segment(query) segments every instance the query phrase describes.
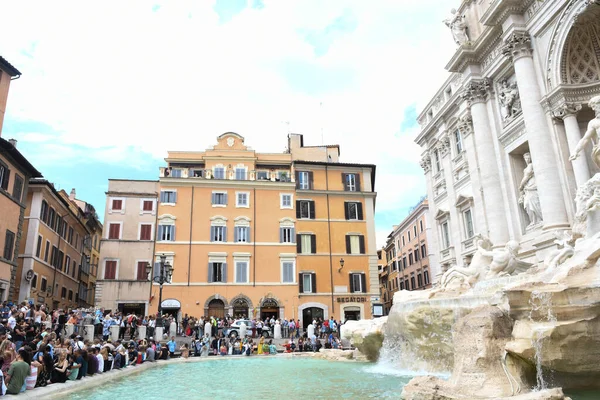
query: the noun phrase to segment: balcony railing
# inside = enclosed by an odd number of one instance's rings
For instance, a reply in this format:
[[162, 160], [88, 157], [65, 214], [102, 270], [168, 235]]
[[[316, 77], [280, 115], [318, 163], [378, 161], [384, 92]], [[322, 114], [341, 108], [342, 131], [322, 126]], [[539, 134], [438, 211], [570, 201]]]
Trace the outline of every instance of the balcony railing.
[[290, 171], [258, 171], [254, 170], [246, 172], [243, 177], [236, 175], [236, 171], [233, 169], [227, 169], [224, 174], [217, 177], [214, 176], [212, 169], [177, 168], [163, 167], [159, 167], [159, 177], [162, 178], [205, 179], [226, 180], [239, 180], [260, 181], [283, 182], [295, 183], [295, 179], [294, 174], [290, 173]]

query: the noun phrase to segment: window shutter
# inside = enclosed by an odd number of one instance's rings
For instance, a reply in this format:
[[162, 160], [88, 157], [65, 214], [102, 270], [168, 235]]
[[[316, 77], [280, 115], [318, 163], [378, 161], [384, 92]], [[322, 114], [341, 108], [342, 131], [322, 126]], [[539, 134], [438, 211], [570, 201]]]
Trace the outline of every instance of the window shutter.
[[302, 251], [301, 239], [301, 235], [297, 234], [296, 237], [297, 253], [301, 253]]
[[344, 191], [348, 191], [347, 176], [346, 172], [341, 174], [342, 179], [342, 183], [343, 185]]
[[316, 275], [315, 273], [311, 273], [311, 279], [312, 293], [317, 293], [316, 288]]
[[351, 254], [351, 244], [350, 235], [346, 235], [345, 237], [346, 247], [346, 252], [347, 254]]
[[348, 220], [349, 220], [349, 212], [350, 204], [352, 203], [345, 202], [344, 205], [345, 219]]
[[228, 194], [226, 193], [224, 193], [224, 204], [227, 205], [228, 203]]
[[298, 220], [301, 216], [300, 207], [300, 201], [298, 200], [296, 200], [296, 217]]
[[310, 207], [309, 214], [310, 212], [309, 218], [311, 219], [315, 219], [315, 201], [311, 200], [312, 201], [309, 201]]
[[212, 205], [216, 204], [216, 194], [214, 193], [212, 193], [211, 198], [211, 204], [214, 204]]
[[215, 234], [215, 228], [216, 227], [212, 226], [210, 228], [210, 242], [214, 242]]
[[222, 271], [222, 282], [227, 282], [227, 263], [222, 263], [222, 267], [221, 265]]
[[353, 274], [349, 274], [349, 289], [350, 293], [354, 293], [353, 278]]
[[365, 293], [367, 293], [366, 282], [366, 277], [365, 273], [361, 273], [360, 275], [361, 279], [362, 292]]
[[314, 235], [311, 235], [311, 254], [316, 254], [316, 235], [312, 234]]
[[223, 242], [227, 242], [227, 227], [225, 227], [227, 226], [223, 227]]
[[298, 277], [299, 293], [303, 293], [303, 277], [301, 272], [300, 274], [299, 272]]
[[293, 240], [295, 236], [295, 228], [291, 228], [290, 236], [290, 240]]
[[314, 175], [312, 171], [310, 171], [308, 172], [309, 178], [309, 188], [310, 190], [314, 190]]
[[238, 242], [239, 238], [239, 229], [241, 228], [237, 227], [234, 227], [234, 242]]
[[283, 243], [284, 241], [284, 228], [280, 227], [280, 243]]
[[247, 234], [246, 241], [248, 242], [252, 242], [251, 237], [251, 229], [252, 228], [248, 227], [246, 229]]
[[364, 220], [363, 211], [363, 206], [362, 202], [358, 202], [360, 203], [357, 203], [357, 208], [358, 220]]
[[356, 187], [356, 191], [359, 192], [361, 191], [360, 176], [360, 174], [356, 173], [355, 176]]
[[299, 176], [300, 175], [299, 171], [295, 171], [295, 175], [296, 189], [299, 189], [300, 185], [300, 181]]
[[365, 244], [364, 235], [360, 235], [359, 238], [360, 254], [365, 254]]
[[4, 180], [1, 182], [2, 186], [1, 187], [6, 190], [7, 190], [10, 176], [10, 170], [7, 168], [5, 168]]
[[172, 232], [171, 241], [175, 241], [176, 235], [176, 228], [174, 224], [172, 227]]
[[213, 270], [213, 263], [208, 262], [208, 282], [211, 283], [214, 281]]

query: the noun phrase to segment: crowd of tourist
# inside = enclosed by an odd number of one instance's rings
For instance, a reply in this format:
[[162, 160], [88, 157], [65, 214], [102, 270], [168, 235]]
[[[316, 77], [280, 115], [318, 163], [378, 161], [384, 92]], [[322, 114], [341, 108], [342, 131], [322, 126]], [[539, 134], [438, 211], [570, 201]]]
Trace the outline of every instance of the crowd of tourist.
[[[327, 320], [315, 319], [308, 330], [301, 332], [299, 320], [267, 318], [247, 320], [247, 336], [229, 335], [229, 328], [236, 321], [228, 316], [224, 318], [207, 317], [197, 318], [185, 316], [179, 321], [172, 316], [164, 316], [159, 322], [156, 317], [106, 312], [102, 309], [88, 310], [83, 309], [69, 310], [58, 309], [51, 312], [43, 305], [33, 305], [26, 302], [15, 304], [4, 302], [0, 308], [0, 394], [17, 394], [27, 390], [95, 375], [114, 369], [121, 369], [147, 362], [169, 359], [177, 354], [185, 358], [193, 356], [226, 355], [276, 354], [278, 350], [272, 339], [267, 339], [261, 333], [265, 330], [272, 332], [279, 330], [286, 340], [282, 347], [285, 352], [317, 351], [321, 348], [340, 348], [339, 325], [333, 318]], [[191, 338], [191, 343], [178, 346], [175, 338], [177, 334]], [[154, 338], [158, 321], [165, 329], [164, 337]], [[119, 326], [117, 340], [111, 340], [111, 326]], [[146, 335], [139, 335], [139, 329], [146, 326]], [[90, 325], [94, 326], [94, 334], [85, 331]], [[85, 341], [83, 335], [94, 339]]]

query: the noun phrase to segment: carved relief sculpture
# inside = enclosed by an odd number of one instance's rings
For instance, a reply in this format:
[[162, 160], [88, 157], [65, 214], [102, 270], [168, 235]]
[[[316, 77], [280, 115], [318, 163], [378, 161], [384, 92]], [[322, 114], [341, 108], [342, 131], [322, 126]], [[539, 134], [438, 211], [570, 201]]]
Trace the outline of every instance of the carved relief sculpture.
[[542, 221], [542, 215], [535, 175], [531, 161], [530, 153], [525, 153], [523, 157], [527, 165], [524, 171], [524, 175], [519, 187], [520, 196], [519, 198], [519, 202], [527, 213], [530, 222], [528, 226], [529, 227], [536, 225]]
[[421, 159], [420, 164], [424, 171], [424, 173], [428, 173], [431, 169], [431, 158], [429, 154], [427, 153], [423, 155], [423, 156]]
[[500, 103], [502, 107], [502, 117], [505, 123], [511, 120], [518, 114], [521, 112], [521, 105], [518, 87], [516, 82], [511, 83], [507, 80], [503, 80], [500, 84], [498, 91], [498, 96]]
[[448, 18], [443, 21], [445, 25], [449, 27], [451, 30], [453, 38], [456, 44], [461, 45], [465, 43], [469, 42], [468, 31], [467, 33], [468, 27], [465, 21], [465, 16], [457, 13], [456, 9], [452, 9], [451, 14]]
[[513, 240], [511, 240], [506, 243], [505, 249], [495, 249], [488, 252], [480, 247], [479, 250], [482, 255], [491, 257], [492, 259], [487, 276], [488, 279], [495, 277], [511, 275], [516, 275], [526, 271], [533, 264], [519, 260], [517, 257], [520, 247], [519, 243]]
[[600, 135], [600, 96], [595, 96], [589, 102], [589, 106], [596, 112], [596, 117], [589, 122], [587, 131], [583, 137], [579, 142], [569, 160], [576, 160], [588, 142], [592, 141], [594, 143], [592, 151], [592, 159], [596, 165], [600, 168], [600, 141], [599, 143]]

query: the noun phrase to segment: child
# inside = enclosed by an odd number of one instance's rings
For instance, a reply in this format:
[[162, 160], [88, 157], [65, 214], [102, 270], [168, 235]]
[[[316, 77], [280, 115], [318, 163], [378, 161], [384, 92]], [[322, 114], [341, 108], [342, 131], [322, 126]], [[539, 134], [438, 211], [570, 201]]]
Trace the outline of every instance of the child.
[[181, 347], [180, 349], [182, 357], [185, 359], [187, 359], [189, 356], [189, 348], [187, 343], [184, 343]]

